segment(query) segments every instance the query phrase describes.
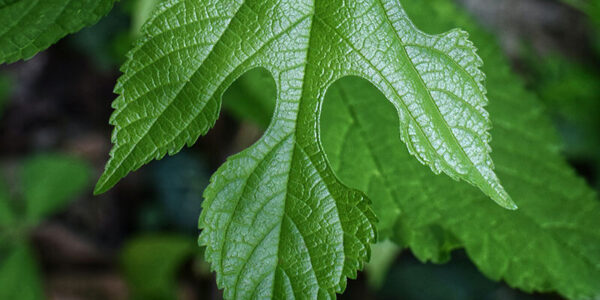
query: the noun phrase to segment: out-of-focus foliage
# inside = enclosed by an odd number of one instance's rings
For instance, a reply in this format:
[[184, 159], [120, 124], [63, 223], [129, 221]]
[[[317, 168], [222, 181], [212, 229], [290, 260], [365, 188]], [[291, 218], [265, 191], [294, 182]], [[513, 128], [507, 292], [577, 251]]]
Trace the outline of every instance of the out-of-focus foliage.
[[234, 82], [223, 95], [223, 106], [231, 114], [239, 119], [244, 119], [255, 123], [263, 128], [267, 128], [270, 122], [274, 112], [276, 95], [275, 84], [271, 75], [264, 69], [253, 69], [243, 75]]
[[0, 289], [0, 299], [19, 299], [30, 300], [41, 299], [42, 290], [35, 257], [28, 243], [29, 232], [45, 218], [55, 213], [62, 208], [88, 185], [91, 174], [91, 168], [85, 162], [68, 156], [56, 154], [44, 154], [35, 156], [24, 161], [19, 171], [17, 186], [14, 190], [8, 189], [4, 180], [0, 181], [0, 281], [2, 285]]
[[398, 255], [401, 251], [400, 247], [391, 241], [386, 239], [385, 241], [374, 244], [371, 249], [372, 253], [370, 261], [366, 264], [365, 269], [368, 277], [368, 281], [370, 288], [377, 290], [381, 288], [387, 276], [388, 271]]
[[379, 299], [426, 300], [463, 300], [467, 299], [480, 300], [533, 300], [539, 298], [517, 291], [513, 290], [500, 283], [493, 282], [485, 278], [469, 260], [462, 250], [453, 254], [453, 259], [442, 267], [431, 263], [423, 263], [406, 253], [402, 254], [387, 274], [380, 290], [377, 294]]
[[588, 15], [597, 25], [600, 25], [600, 0], [562, 0], [563, 2], [568, 4], [580, 10], [584, 13]]
[[9, 97], [11, 92], [12, 84], [13, 84], [11, 78], [7, 75], [1, 72], [0, 73], [0, 119], [2, 116], [2, 114], [6, 103]]
[[53, 214], [61, 209], [79, 193], [86, 187], [89, 182], [91, 174], [89, 166], [78, 159], [72, 157], [61, 155], [52, 154], [48, 155], [37, 155], [25, 161], [21, 173], [21, 182], [22, 186], [21, 191], [22, 198], [26, 204], [24, 218], [28, 223], [33, 225], [37, 224], [45, 217]]
[[526, 51], [524, 55], [527, 74], [528, 85], [536, 91], [542, 101], [544, 101], [548, 110], [554, 117], [563, 140], [563, 150], [569, 159], [588, 168], [594, 168], [594, 170], [581, 170], [585, 173], [593, 172], [596, 174], [589, 174], [592, 180], [596, 176], [596, 185], [600, 189], [600, 179], [597, 174], [600, 169], [600, 118], [600, 73], [597, 68], [583, 64], [558, 54], [551, 55], [546, 57], [542, 57]]
[[117, 3], [110, 13], [93, 26], [87, 27], [65, 39], [66, 41], [77, 50], [86, 54], [95, 65], [98, 68], [102, 70], [112, 70], [125, 61], [125, 55], [130, 48], [133, 42], [133, 37], [130, 31], [130, 13], [128, 5], [128, 1]]
[[180, 236], [175, 234], [165, 235], [154, 234], [156, 235], [141, 236], [131, 240], [125, 245], [121, 254], [121, 263], [123, 271], [131, 289], [133, 299], [176, 299], [177, 292], [176, 281], [176, 275], [178, 270], [184, 261], [197, 253], [197, 247], [189, 236]]
[[578, 9], [583, 13], [590, 17], [591, 25], [590, 31], [592, 35], [592, 42], [595, 47], [596, 52], [600, 55], [600, 0], [563, 0], [561, 1], [572, 6]]
[[151, 182], [156, 192], [156, 196], [160, 205], [158, 208], [175, 227], [181, 231], [188, 233], [197, 233], [197, 227], [198, 217], [201, 211], [202, 195], [203, 191], [209, 185], [210, 172], [203, 161], [199, 158], [188, 152], [183, 152], [176, 156], [166, 158], [152, 165], [151, 168], [152, 175]]
[[131, 8], [132, 15], [131, 22], [131, 33], [136, 37], [140, 35], [142, 26], [151, 15], [153, 11], [160, 2], [165, 0], [132, 0], [133, 4]]
[[6, 247], [6, 242], [0, 238], [0, 274], [0, 299], [38, 300], [43, 298], [43, 289], [39, 270], [36, 261], [29, 244], [23, 241], [20, 241], [13, 245]]

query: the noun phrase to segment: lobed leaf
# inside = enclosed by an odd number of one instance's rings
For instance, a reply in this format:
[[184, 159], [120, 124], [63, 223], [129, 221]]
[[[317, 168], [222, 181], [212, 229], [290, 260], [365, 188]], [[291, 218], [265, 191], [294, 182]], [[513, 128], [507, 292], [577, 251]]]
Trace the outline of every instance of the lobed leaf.
[[374, 216], [364, 195], [341, 184], [330, 168], [320, 143], [319, 118], [324, 95], [331, 83], [347, 75], [358, 75], [374, 83], [395, 107], [400, 123], [397, 131], [411, 153], [437, 173], [444, 172], [453, 178], [462, 179], [476, 186], [500, 205], [512, 209], [516, 207], [496, 177], [489, 154], [488, 114], [483, 108], [487, 102], [479, 58], [464, 32], [456, 30], [436, 36], [424, 34], [413, 26], [397, 0], [308, 1], [272, 0], [267, 1], [171, 0], [162, 4], [142, 29], [142, 37], [131, 52], [115, 90], [120, 95], [113, 104], [115, 111], [109, 122], [115, 126], [110, 160], [97, 185], [96, 193], [104, 192], [128, 173], [155, 159], [180, 151], [183, 146], [192, 144], [212, 127], [220, 111], [222, 94], [237, 77], [254, 68], [264, 68], [272, 74], [278, 89], [276, 107], [269, 127], [262, 138], [250, 148], [231, 158], [216, 172], [205, 194], [204, 208], [199, 223], [203, 230], [199, 242], [207, 246], [206, 255], [216, 273], [219, 286], [225, 287], [225, 298], [273, 297], [278, 298], [308, 297], [331, 298], [345, 288], [345, 277], [354, 277], [369, 255], [369, 244], [375, 240]]

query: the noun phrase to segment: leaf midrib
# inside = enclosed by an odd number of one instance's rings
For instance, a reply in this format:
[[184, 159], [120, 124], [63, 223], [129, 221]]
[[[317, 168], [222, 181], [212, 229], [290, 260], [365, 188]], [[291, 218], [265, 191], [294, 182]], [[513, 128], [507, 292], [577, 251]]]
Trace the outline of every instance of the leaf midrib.
[[[294, 123], [292, 134], [293, 143], [288, 168], [290, 170], [298, 148], [302, 150], [301, 146], [296, 138], [298, 129], [298, 118], [300, 115], [300, 111], [302, 108], [302, 101], [310, 101], [310, 99], [305, 99], [305, 92], [307, 89], [307, 82], [306, 77], [308, 73], [308, 69], [311, 65], [310, 55], [312, 51], [311, 45], [313, 44], [314, 36], [314, 27], [316, 15], [315, 10], [316, 5], [313, 1], [313, 5], [311, 13], [301, 18], [303, 20], [309, 17], [311, 18], [307, 44], [306, 47], [306, 54], [301, 92], [300, 95], [298, 110], [296, 112], [296, 119]], [[284, 199], [283, 214], [278, 224], [283, 224], [283, 221], [286, 216], [297, 229], [300, 235], [302, 236], [301, 231], [297, 227], [291, 218], [287, 214], [287, 206], [289, 199], [288, 197], [290, 188], [289, 186], [290, 178], [294, 173], [290, 172], [286, 179], [285, 186], [286, 193]], [[313, 265], [313, 256], [310, 251], [310, 249], [302, 237], [302, 239], [306, 248], [311, 266]], [[275, 255], [279, 258], [279, 254], [281, 250], [281, 242], [283, 231], [281, 229], [278, 241], [277, 254]], [[311, 269], [320, 290], [322, 288], [320, 282], [319, 278], [313, 268]], [[274, 294], [274, 290], [277, 285], [275, 284], [276, 276], [276, 271], [279, 266], [276, 266], [273, 272], [274, 276], [274, 281], [271, 294]], [[305, 155], [313, 166], [314, 163], [309, 155]], [[328, 184], [326, 182], [325, 184], [328, 194], [331, 195]], [[321, 177], [323, 177], [319, 170], [315, 168]], [[337, 204], [335, 207], [337, 214]], [[294, 291], [294, 287], [292, 285], [292, 291]], [[286, 273], [282, 267], [281, 269]], [[314, 101], [318, 101], [316, 98]]]

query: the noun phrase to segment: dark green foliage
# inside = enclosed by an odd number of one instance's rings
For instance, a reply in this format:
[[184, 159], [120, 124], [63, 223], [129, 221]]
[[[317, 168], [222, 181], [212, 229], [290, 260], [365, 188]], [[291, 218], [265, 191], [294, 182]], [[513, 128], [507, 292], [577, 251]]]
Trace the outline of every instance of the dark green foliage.
[[57, 154], [44, 154], [27, 159], [19, 170], [18, 183], [18, 190], [11, 193], [4, 182], [0, 180], [0, 281], [2, 285], [0, 292], [0, 299], [13, 299], [34, 300], [42, 298], [43, 288], [40, 283], [39, 273], [35, 258], [28, 242], [28, 237], [31, 230], [41, 222], [43, 218], [50, 216], [62, 208], [86, 187], [89, 183], [91, 172], [90, 168], [86, 163], [74, 158]]
[[149, 235], [137, 237], [131, 240], [124, 247], [121, 257], [121, 263], [124, 274], [132, 290], [133, 299], [154, 299], [158, 300], [177, 299], [176, 278], [177, 272], [187, 258], [191, 258], [196, 252], [196, 247], [192, 240], [186, 236], [170, 235]]

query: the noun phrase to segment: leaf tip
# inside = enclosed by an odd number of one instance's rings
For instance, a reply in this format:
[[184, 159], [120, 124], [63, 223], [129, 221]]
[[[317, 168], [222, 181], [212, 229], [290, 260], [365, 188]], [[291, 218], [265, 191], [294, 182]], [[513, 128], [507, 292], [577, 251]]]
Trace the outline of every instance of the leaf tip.
[[518, 209], [518, 207], [511, 197], [504, 189], [499, 183], [496, 187], [497, 188], [484, 189], [484, 192], [495, 202], [499, 205], [506, 209], [510, 210], [514, 210], [513, 211]]
[[105, 171], [98, 180], [94, 189], [93, 193], [94, 197], [104, 193], [110, 189], [116, 183], [110, 183], [109, 180], [106, 175]]

